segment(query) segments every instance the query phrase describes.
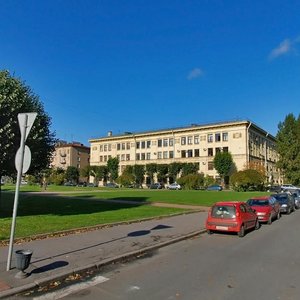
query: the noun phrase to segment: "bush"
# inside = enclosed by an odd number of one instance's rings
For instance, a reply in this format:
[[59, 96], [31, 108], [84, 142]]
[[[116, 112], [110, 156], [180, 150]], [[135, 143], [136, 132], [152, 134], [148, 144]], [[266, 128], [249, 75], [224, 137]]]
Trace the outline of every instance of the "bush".
[[261, 173], [256, 170], [251, 169], [247, 169], [249, 170], [240, 171], [233, 174], [230, 179], [230, 183], [234, 191], [253, 191], [264, 190], [264, 182], [265, 178], [264, 177]]
[[177, 180], [177, 181], [183, 188], [184, 189], [189, 189], [187, 190], [194, 189], [198, 189], [204, 186], [204, 176], [201, 172], [201, 174], [190, 174], [182, 177]]

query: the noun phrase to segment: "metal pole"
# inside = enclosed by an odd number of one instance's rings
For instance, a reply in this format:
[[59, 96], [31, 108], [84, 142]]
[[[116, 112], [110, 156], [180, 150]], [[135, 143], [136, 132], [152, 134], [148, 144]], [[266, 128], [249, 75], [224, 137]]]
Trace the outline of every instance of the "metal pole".
[[21, 137], [20, 148], [21, 156], [20, 163], [19, 167], [17, 171], [17, 178], [15, 196], [14, 200], [14, 204], [11, 229], [9, 248], [8, 253], [7, 267], [6, 271], [8, 271], [11, 269], [11, 265], [13, 246], [14, 237], [15, 231], [16, 219], [18, 203], [20, 185], [22, 174], [23, 168], [24, 154], [25, 146], [26, 134], [28, 115], [26, 114], [24, 119], [24, 123], [21, 127]]

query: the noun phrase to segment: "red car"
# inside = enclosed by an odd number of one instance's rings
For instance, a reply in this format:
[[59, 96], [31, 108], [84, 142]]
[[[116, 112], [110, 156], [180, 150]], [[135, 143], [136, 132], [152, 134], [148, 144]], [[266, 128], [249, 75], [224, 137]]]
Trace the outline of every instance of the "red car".
[[265, 196], [263, 197], [258, 197], [250, 199], [246, 202], [251, 206], [251, 208], [255, 210], [257, 215], [260, 222], [267, 222], [268, 225], [272, 224], [273, 219], [279, 219], [281, 215], [280, 212], [280, 204], [274, 197], [270, 196]]
[[245, 235], [245, 231], [252, 228], [258, 229], [260, 226], [257, 215], [248, 204], [244, 202], [234, 201], [228, 202], [218, 202], [214, 204], [208, 213], [208, 216], [206, 222], [206, 228], [208, 235], [215, 231], [228, 232], [236, 232], [240, 238]]

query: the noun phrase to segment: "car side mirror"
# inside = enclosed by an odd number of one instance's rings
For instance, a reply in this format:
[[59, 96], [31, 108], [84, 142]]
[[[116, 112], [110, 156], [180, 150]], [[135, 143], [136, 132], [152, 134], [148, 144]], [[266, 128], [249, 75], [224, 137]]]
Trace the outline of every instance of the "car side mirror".
[[256, 213], [256, 210], [254, 209], [251, 210], [255, 213]]

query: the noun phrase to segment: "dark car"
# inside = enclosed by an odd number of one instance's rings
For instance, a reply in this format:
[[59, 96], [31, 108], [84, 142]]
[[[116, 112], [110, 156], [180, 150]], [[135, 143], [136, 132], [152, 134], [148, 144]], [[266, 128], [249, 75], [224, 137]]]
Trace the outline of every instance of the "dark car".
[[222, 189], [222, 186], [218, 185], [211, 185], [209, 186], [208, 186], [206, 190], [209, 191], [222, 191], [223, 187]]
[[87, 185], [87, 183], [85, 182], [78, 182], [77, 186], [80, 187], [86, 187]]
[[149, 188], [152, 189], [162, 189], [163, 188], [162, 184], [158, 183], [154, 183], [150, 185]]
[[298, 189], [296, 190], [294, 190], [290, 192], [293, 197], [294, 197], [295, 203], [295, 208], [298, 209], [300, 208], [300, 190]]
[[255, 210], [257, 217], [258, 215], [258, 220], [261, 222], [267, 222], [269, 225], [272, 224], [273, 219], [279, 219], [280, 217], [280, 210], [281, 206], [277, 200], [273, 197], [268, 196], [265, 196], [261, 197], [257, 197], [247, 200], [247, 202], [251, 207], [251, 208]]
[[119, 187], [116, 183], [110, 182], [106, 184], [105, 187], [110, 188], [119, 188]]
[[270, 185], [267, 187], [267, 191], [270, 192], [275, 193], [273, 192], [277, 193], [280, 193], [282, 190], [281, 186], [279, 185]]
[[208, 214], [205, 225], [208, 235], [215, 231], [224, 232], [233, 232], [237, 233], [239, 237], [244, 237], [246, 230], [252, 229], [259, 229], [260, 225], [256, 214], [248, 204], [240, 201], [229, 201], [227, 202], [219, 202], [215, 203], [209, 211]]
[[283, 213], [289, 214], [295, 210], [295, 199], [288, 193], [280, 193], [276, 194], [273, 194], [272, 197], [274, 197], [279, 203], [281, 205], [280, 212]]

